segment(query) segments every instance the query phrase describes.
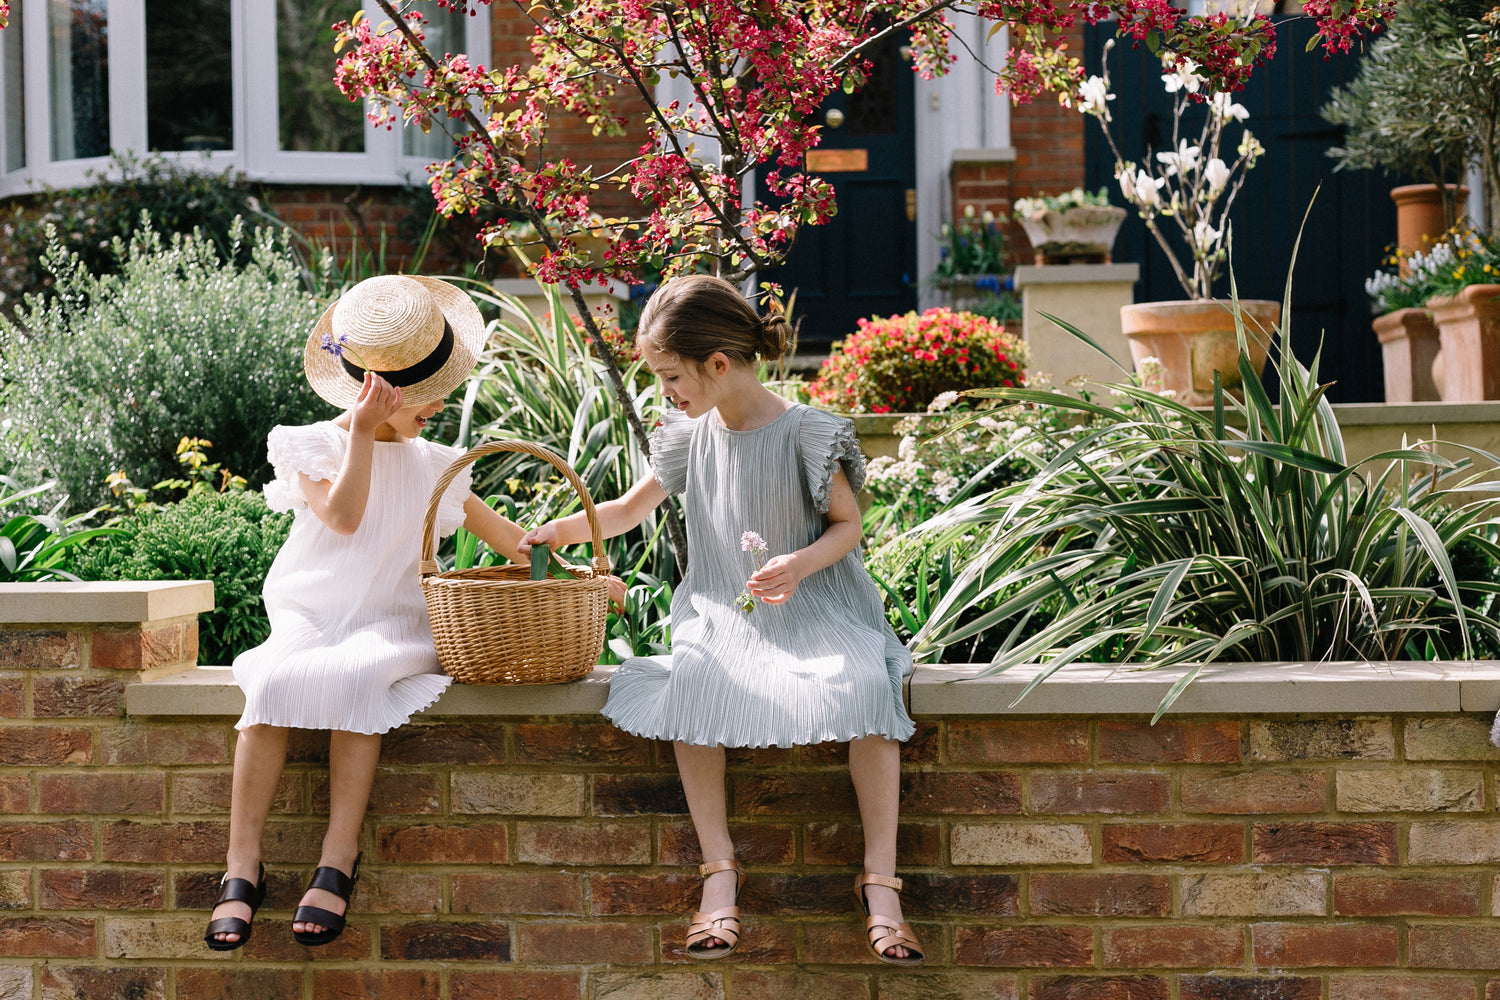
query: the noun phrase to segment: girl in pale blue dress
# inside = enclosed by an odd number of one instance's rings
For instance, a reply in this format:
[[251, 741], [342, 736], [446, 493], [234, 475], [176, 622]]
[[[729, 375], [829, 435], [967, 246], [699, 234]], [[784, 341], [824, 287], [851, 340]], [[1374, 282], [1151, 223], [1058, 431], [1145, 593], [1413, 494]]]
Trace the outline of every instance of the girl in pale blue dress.
[[[880, 596], [860, 558], [861, 519], [855, 496], [864, 479], [864, 464], [850, 421], [781, 398], [759, 383], [755, 359], [779, 359], [790, 341], [791, 328], [777, 311], [762, 318], [733, 285], [707, 275], [671, 279], [654, 294], [641, 317], [637, 345], [677, 410], [668, 413], [652, 442], [652, 471], [619, 499], [599, 504], [596, 513], [606, 537], [634, 528], [670, 494], [681, 494], [688, 532], [688, 571], [673, 595], [671, 656], [628, 660], [615, 671], [604, 713], [620, 728], [643, 737], [671, 740], [703, 856], [704, 898], [688, 927], [687, 954], [698, 959], [720, 959], [735, 950], [741, 933], [736, 897], [744, 877], [728, 831], [724, 748], [804, 745], [827, 741], [849, 742], [850, 768], [865, 833], [865, 862], [854, 888], [875, 957], [891, 964], [914, 965], [923, 961], [920, 946], [902, 917], [895, 871], [901, 742], [915, 730], [903, 702], [902, 683], [913, 662], [886, 622]], [[556, 546], [586, 542], [590, 528], [581, 514], [533, 529], [520, 543], [523, 553], [534, 542]]]

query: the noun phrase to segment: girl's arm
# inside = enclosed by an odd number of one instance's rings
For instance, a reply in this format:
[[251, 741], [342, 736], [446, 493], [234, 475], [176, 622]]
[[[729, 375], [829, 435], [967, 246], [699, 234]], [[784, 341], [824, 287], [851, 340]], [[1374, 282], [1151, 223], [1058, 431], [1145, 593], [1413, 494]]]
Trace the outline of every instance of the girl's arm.
[[352, 535], [359, 528], [368, 500], [375, 431], [401, 407], [401, 391], [377, 375], [367, 371], [358, 397], [349, 417], [349, 444], [338, 473], [333, 481], [313, 480], [303, 473], [298, 474], [310, 509], [331, 530], [340, 535]]
[[793, 594], [801, 580], [839, 561], [857, 546], [862, 534], [862, 521], [855, 496], [840, 466], [835, 470], [830, 482], [830, 505], [827, 515], [829, 526], [815, 542], [795, 552], [773, 557], [748, 580], [747, 588], [753, 596], [770, 604], [783, 603]]
[[[597, 504], [595, 510], [604, 538], [618, 536], [639, 525], [649, 513], [664, 501], [667, 494], [652, 474], [640, 478], [621, 498]], [[540, 525], [525, 534], [518, 545], [520, 553], [529, 553], [532, 543], [546, 544], [554, 550], [567, 545], [581, 544], [592, 540], [587, 515], [581, 511], [568, 517]]]
[[[465, 502], [464, 507], [466, 516], [464, 527], [484, 541], [495, 551], [515, 563], [525, 563], [528, 559], [519, 546], [524, 534], [519, 525], [495, 511], [476, 495], [471, 492]], [[617, 577], [612, 575], [608, 578], [610, 600], [613, 605], [622, 608], [626, 595], [625, 584]]]

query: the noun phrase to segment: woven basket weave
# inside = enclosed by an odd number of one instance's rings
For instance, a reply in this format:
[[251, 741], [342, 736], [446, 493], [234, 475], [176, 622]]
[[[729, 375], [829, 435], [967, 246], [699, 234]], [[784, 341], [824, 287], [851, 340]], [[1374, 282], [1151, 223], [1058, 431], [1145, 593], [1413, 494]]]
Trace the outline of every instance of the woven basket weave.
[[[545, 447], [520, 441], [496, 441], [473, 448], [451, 464], [439, 478], [430, 498], [424, 521], [420, 569], [437, 654], [444, 671], [460, 682], [472, 684], [535, 684], [572, 682], [590, 673], [598, 659], [605, 639], [609, 565], [594, 504], [584, 483], [562, 458]], [[440, 500], [459, 472], [481, 456], [503, 451], [524, 453], [546, 461], [563, 474], [580, 497], [592, 533], [593, 571], [570, 566], [574, 579], [531, 580], [529, 566], [509, 565], [440, 572], [434, 559], [436, 516]]]

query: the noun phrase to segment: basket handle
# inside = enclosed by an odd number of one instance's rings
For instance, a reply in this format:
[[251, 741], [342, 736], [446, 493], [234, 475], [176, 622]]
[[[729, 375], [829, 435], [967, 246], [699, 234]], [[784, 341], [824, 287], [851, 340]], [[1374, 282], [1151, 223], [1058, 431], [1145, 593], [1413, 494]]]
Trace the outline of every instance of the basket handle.
[[597, 576], [607, 576], [611, 567], [603, 545], [603, 537], [594, 502], [584, 482], [562, 457], [544, 446], [517, 440], [497, 440], [473, 448], [455, 460], [440, 476], [430, 497], [424, 519], [419, 571], [423, 577], [436, 573], [438, 569], [434, 556], [437, 511], [442, 497], [461, 470], [482, 456], [500, 452], [514, 452], [526, 454], [546, 461], [563, 474], [579, 496], [590, 527], [593, 573]]

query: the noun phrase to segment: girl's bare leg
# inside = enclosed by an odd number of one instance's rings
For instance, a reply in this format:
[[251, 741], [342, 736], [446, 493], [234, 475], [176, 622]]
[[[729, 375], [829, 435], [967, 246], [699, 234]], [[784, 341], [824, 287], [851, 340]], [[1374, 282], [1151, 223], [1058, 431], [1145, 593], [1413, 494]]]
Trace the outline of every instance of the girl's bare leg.
[[[285, 760], [289, 729], [256, 724], [238, 732], [233, 767], [229, 837], [226, 861], [227, 877], [245, 879], [253, 885], [258, 883], [262, 836]], [[235, 917], [248, 921], [253, 916], [247, 903], [230, 900], [213, 909], [211, 919]], [[239, 934], [227, 933], [214, 936], [219, 940], [231, 943], [239, 940]]]
[[[872, 735], [849, 743], [849, 766], [861, 816], [865, 842], [864, 871], [890, 876], [895, 874], [901, 762], [899, 742]], [[889, 887], [868, 884], [864, 889], [869, 912], [892, 918], [898, 923], [904, 919], [898, 893]], [[898, 958], [908, 958], [907, 949], [897, 946], [885, 950], [887, 955]]]
[[[359, 852], [359, 835], [368, 805], [381, 745], [381, 735], [333, 731], [330, 735], [330, 818], [318, 864], [322, 867], [333, 867], [349, 875]], [[308, 889], [299, 904], [321, 908], [334, 913], [343, 913], [346, 903], [338, 896], [320, 889]], [[326, 929], [320, 924], [294, 922], [293, 930], [304, 933], [320, 933]]]
[[[721, 747], [704, 747], [675, 742], [674, 751], [687, 802], [705, 863], [732, 858], [735, 854], [727, 823], [727, 805], [725, 785], [725, 750]], [[737, 878], [735, 871], [727, 870], [712, 874], [705, 879], [700, 909], [707, 914], [734, 904]], [[716, 938], [705, 942], [703, 948], [725, 947], [725, 942]]]

